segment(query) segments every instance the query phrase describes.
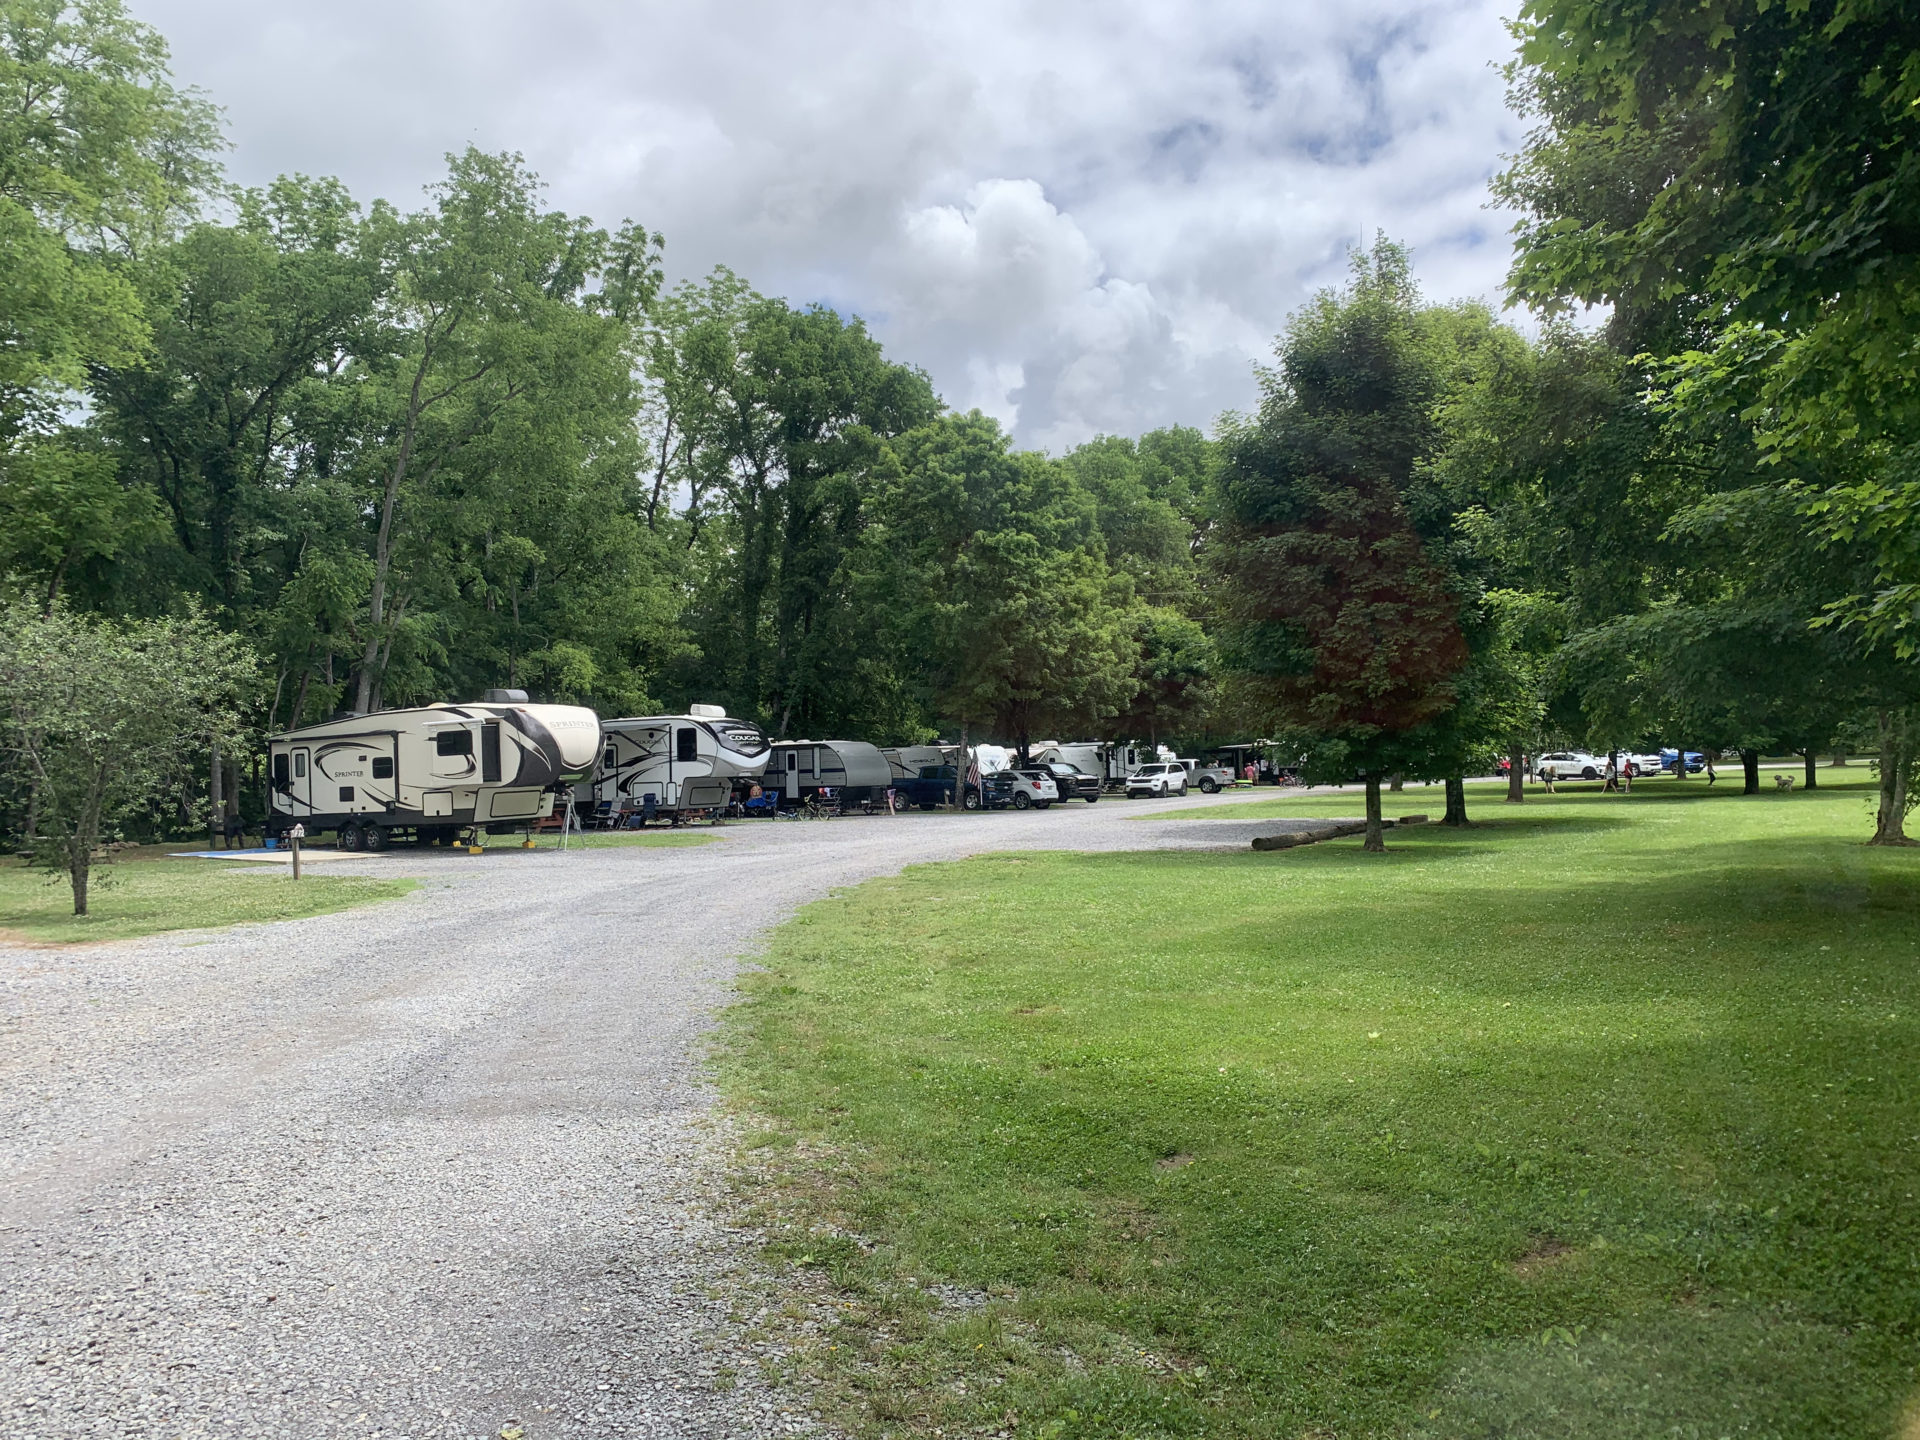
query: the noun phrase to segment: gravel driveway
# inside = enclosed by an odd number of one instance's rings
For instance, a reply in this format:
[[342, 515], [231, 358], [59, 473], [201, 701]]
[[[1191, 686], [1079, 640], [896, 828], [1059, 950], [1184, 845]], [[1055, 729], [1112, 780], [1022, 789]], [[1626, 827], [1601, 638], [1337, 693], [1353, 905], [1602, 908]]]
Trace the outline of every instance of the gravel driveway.
[[700, 849], [502, 850], [480, 857], [403, 850], [358, 863], [354, 873], [418, 874], [424, 888], [410, 897], [338, 916], [65, 950], [0, 948], [6, 1007], [0, 1039], [0, 1157], [5, 1163], [0, 1229], [0, 1414], [13, 1440], [81, 1436], [497, 1436], [518, 1426], [527, 1438], [763, 1435], [810, 1427], [799, 1400], [756, 1381], [757, 1353], [728, 1314], [743, 1298], [727, 1279], [751, 1250], [718, 1198], [726, 1145], [698, 1070], [703, 1034], [758, 937], [812, 897], [914, 863], [1000, 849], [1234, 846], [1286, 822], [1129, 823], [1164, 804], [1232, 806], [1228, 797], [1072, 805], [1041, 813], [736, 823]]

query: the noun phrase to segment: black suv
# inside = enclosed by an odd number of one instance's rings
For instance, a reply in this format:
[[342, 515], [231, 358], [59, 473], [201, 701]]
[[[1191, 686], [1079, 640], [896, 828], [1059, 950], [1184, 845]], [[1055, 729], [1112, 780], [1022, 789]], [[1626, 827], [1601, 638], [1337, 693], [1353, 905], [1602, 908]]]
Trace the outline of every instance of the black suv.
[[1078, 798], [1094, 804], [1101, 796], [1103, 787], [1099, 778], [1089, 774], [1068, 763], [1057, 761], [1036, 766], [1053, 776], [1062, 801]]

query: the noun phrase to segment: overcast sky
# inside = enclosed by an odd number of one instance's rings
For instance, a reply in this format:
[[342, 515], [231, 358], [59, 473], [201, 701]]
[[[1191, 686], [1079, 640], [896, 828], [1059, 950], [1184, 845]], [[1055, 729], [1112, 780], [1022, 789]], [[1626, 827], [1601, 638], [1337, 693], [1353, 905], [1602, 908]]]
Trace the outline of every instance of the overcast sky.
[[948, 403], [998, 415], [1023, 443], [1057, 450], [1098, 432], [1132, 434], [1172, 422], [1200, 425], [1253, 399], [1251, 368], [1304, 297], [1341, 276], [1347, 250], [1380, 230], [1409, 243], [1430, 297], [1498, 296], [1508, 254], [1508, 216], [1486, 208], [1486, 181], [1520, 139], [1497, 69], [1509, 50], [1498, 5], [1487, 0], [1269, 0], [1265, 3], [903, 3], [590, 3], [586, 0], [332, 0], [294, 5], [235, 0], [130, 0], [172, 43], [176, 73], [226, 108], [234, 177], [253, 184], [285, 171], [338, 175], [359, 195], [414, 206], [452, 148], [518, 149], [548, 182], [552, 203], [610, 226], [629, 216], [665, 233], [670, 278], [696, 277], [725, 263], [764, 292], [862, 315], [893, 356], [927, 368]]

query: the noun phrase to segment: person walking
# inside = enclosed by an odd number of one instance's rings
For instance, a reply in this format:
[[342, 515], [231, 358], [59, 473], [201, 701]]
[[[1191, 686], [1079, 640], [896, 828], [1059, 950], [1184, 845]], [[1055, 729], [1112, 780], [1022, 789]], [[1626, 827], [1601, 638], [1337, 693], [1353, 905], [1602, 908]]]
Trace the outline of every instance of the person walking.
[[1713, 760], [1712, 752], [1704, 753], [1705, 771], [1708, 785], [1712, 786], [1717, 778]]
[[1630, 793], [1632, 780], [1635, 774], [1635, 765], [1630, 755], [1622, 764], [1620, 772], [1621, 786], [1622, 793]]

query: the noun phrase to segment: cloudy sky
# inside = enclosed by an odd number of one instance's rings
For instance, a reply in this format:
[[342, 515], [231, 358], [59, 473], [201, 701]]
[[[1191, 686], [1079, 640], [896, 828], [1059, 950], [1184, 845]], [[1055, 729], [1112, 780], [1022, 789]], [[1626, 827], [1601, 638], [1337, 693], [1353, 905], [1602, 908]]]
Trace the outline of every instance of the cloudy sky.
[[1057, 449], [1099, 432], [1134, 434], [1169, 422], [1202, 425], [1253, 398], [1252, 370], [1294, 306], [1342, 273], [1347, 250], [1381, 230], [1410, 244], [1429, 295], [1497, 297], [1507, 258], [1507, 217], [1486, 207], [1486, 180], [1520, 138], [1496, 68], [1509, 48], [1497, 4], [1484, 0], [1101, 0], [1017, 4], [740, 0], [702, 5], [578, 0], [353, 0], [263, 5], [257, 0], [129, 0], [170, 39], [177, 74], [226, 107], [235, 178], [253, 184], [284, 171], [339, 175], [359, 194], [413, 206], [451, 148], [518, 149], [548, 181], [552, 203], [611, 225], [628, 216], [664, 232], [673, 279], [728, 264], [765, 292], [863, 315], [894, 357], [924, 366], [950, 404], [997, 414], [1025, 444]]

